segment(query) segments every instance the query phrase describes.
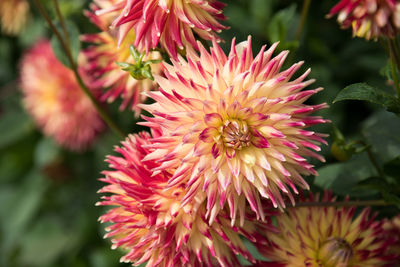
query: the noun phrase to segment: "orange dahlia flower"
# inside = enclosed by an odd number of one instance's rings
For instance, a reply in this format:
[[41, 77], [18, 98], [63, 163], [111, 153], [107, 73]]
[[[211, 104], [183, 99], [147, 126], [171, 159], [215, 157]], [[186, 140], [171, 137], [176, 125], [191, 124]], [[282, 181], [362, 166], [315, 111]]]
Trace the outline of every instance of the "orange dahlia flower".
[[[384, 231], [381, 221], [374, 221], [375, 215], [371, 216], [369, 208], [365, 209], [355, 217], [355, 208], [319, 207], [309, 207], [302, 207], [288, 208], [285, 212], [276, 216], [277, 227], [280, 231], [280, 234], [271, 233], [267, 234], [269, 241], [269, 246], [258, 246], [260, 253], [274, 262], [265, 262], [257, 266], [318, 267], [367, 267], [390, 266], [394, 256], [385, 253], [393, 241], [382, 237]], [[325, 193], [322, 202], [334, 202], [335, 198], [329, 193]], [[319, 202], [319, 195], [315, 195], [302, 203]]]
[[172, 66], [164, 63], [166, 79], [157, 75], [156, 80], [160, 87], [159, 91], [147, 93], [156, 103], [141, 106], [155, 117], [143, 117], [148, 121], [140, 124], [152, 127], [162, 126], [163, 138], [153, 138], [151, 147], [155, 150], [144, 158], [147, 160], [157, 160], [162, 163], [155, 171], [167, 168], [177, 168], [168, 182], [169, 188], [178, 185], [187, 187], [185, 201], [189, 201], [200, 192], [207, 192], [207, 215], [211, 222], [227, 200], [229, 205], [231, 218], [235, 219], [238, 209], [240, 214], [244, 214], [246, 199], [259, 217], [264, 218], [259, 195], [269, 198], [275, 207], [285, 207], [281, 191], [294, 201], [291, 192], [297, 193], [296, 185], [307, 190], [308, 186], [301, 175], [317, 174], [304, 156], [311, 156], [323, 161], [325, 159], [308, 148], [318, 151], [320, 142], [325, 143], [320, 134], [304, 129], [312, 125], [327, 122], [319, 116], [310, 116], [312, 112], [324, 108], [327, 104], [311, 105], [303, 104], [309, 97], [322, 89], [301, 91], [314, 80], [304, 81], [310, 70], [290, 82], [291, 78], [304, 62], [295, 64], [286, 70], [280, 71], [288, 52], [284, 51], [275, 57], [271, 57], [277, 43], [267, 50], [263, 47], [257, 56], [253, 57], [250, 37], [247, 42], [243, 42], [235, 46], [234, 40], [228, 57], [215, 42], [210, 54], [199, 43], [200, 55], [189, 49], [187, 55], [187, 61], [181, 57], [177, 60], [172, 60]]
[[73, 72], [60, 63], [55, 56], [48, 41], [40, 41], [30, 50], [24, 55], [21, 65], [21, 85], [24, 95], [23, 100], [26, 108], [46, 135], [53, 137], [60, 145], [73, 150], [81, 150], [87, 147], [95, 140], [95, 136], [104, 128], [103, 122], [89, 99], [82, 91], [74, 76]]
[[0, 0], [0, 20], [2, 31], [7, 34], [15, 35], [21, 32], [25, 25], [28, 17], [29, 5], [28, 1], [24, 0]]
[[183, 50], [187, 46], [198, 49], [195, 34], [201, 38], [207, 40], [211, 40], [217, 37], [215, 33], [227, 28], [217, 21], [225, 19], [222, 10], [225, 4], [215, 0], [167, 0], [162, 1], [156, 0], [123, 0], [110, 7], [97, 11], [98, 15], [118, 10], [120, 14], [115, 20], [112, 25], [119, 28], [119, 45], [133, 27], [136, 34], [135, 45], [140, 51], [146, 49], [146, 52], [157, 47], [159, 43], [172, 57], [176, 57], [179, 49]]
[[101, 222], [108, 222], [112, 225], [106, 228], [108, 232], [105, 237], [112, 237], [113, 248], [120, 247], [127, 250], [127, 254], [120, 259], [124, 262], [130, 262], [136, 265], [147, 262], [146, 267], [160, 266], [240, 266], [235, 254], [240, 254], [252, 261], [254, 260], [243, 244], [240, 236], [242, 235], [254, 242], [265, 244], [265, 239], [258, 233], [256, 228], [271, 229], [269, 225], [246, 219], [244, 226], [240, 226], [235, 222], [232, 226], [228, 217], [221, 213], [210, 226], [205, 219], [205, 206], [203, 202], [204, 196], [198, 195], [197, 201], [183, 205], [184, 187], [166, 188], [165, 186], [171, 174], [164, 169], [153, 174], [152, 169], [160, 165], [155, 161], [142, 161], [149, 152], [149, 144], [150, 134], [143, 132], [138, 135], [130, 135], [116, 150], [122, 156], [108, 156], [107, 161], [113, 170], [104, 172], [105, 178], [100, 179], [108, 184], [98, 192], [112, 194], [104, 197], [97, 205], [116, 206], [99, 218]]
[[[93, 12], [87, 11], [86, 14], [91, 20], [102, 32], [95, 34], [86, 34], [82, 36], [82, 40], [95, 44], [82, 51], [86, 62], [81, 63], [81, 69], [86, 73], [88, 85], [94, 89], [104, 89], [105, 91], [101, 97], [103, 101], [113, 102], [119, 96], [124, 100], [119, 108], [124, 109], [129, 106], [138, 116], [141, 111], [137, 104], [145, 102], [146, 97], [142, 92], [149, 91], [155, 87], [155, 83], [149, 79], [138, 80], [133, 78], [128, 72], [124, 71], [118, 66], [116, 62], [123, 62], [133, 64], [137, 63], [133, 57], [129, 52], [129, 47], [135, 37], [133, 31], [129, 33], [129, 37], [118, 46], [116, 36], [116, 32], [109, 27], [116, 14], [111, 12], [106, 14], [96, 15], [94, 11], [111, 6], [118, 1], [104, 0], [96, 0], [91, 6]], [[160, 52], [150, 52], [144, 57], [144, 61], [161, 59]], [[154, 74], [159, 74], [161, 71], [161, 64], [150, 64]]]
[[400, 31], [400, 3], [396, 0], [342, 0], [329, 11], [328, 18], [338, 14], [338, 22], [345, 28], [353, 27], [353, 36], [363, 37], [367, 39], [376, 39], [382, 36], [386, 36], [393, 39]]

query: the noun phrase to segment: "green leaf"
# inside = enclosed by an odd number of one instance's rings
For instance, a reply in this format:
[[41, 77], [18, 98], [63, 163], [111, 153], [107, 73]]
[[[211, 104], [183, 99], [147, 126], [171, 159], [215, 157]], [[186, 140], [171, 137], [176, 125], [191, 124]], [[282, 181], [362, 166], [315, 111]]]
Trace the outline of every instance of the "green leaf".
[[[67, 43], [71, 52], [72, 58], [76, 63], [81, 47], [81, 43], [79, 38], [80, 34], [78, 28], [73, 23], [69, 21], [65, 21], [66, 30], [68, 34], [68, 38], [69, 42]], [[54, 52], [59, 61], [67, 67], [71, 68], [70, 63], [63, 48], [63, 47], [56, 36], [57, 35], [53, 35], [51, 39], [51, 44]], [[57, 22], [56, 27], [59, 32], [63, 37], [64, 40], [66, 40], [63, 29], [59, 23]]]
[[361, 154], [357, 154], [347, 161], [342, 163], [338, 163], [326, 165], [318, 169], [319, 176], [316, 177], [315, 181], [315, 185], [325, 189], [331, 189], [335, 193], [341, 195], [351, 194], [353, 196], [359, 196], [357, 197], [368, 196], [377, 193], [372, 190], [368, 191], [364, 190], [357, 190], [356, 185], [367, 178], [372, 176], [377, 175], [375, 170], [369, 161], [369, 160], [366, 153]]
[[53, 140], [48, 138], [43, 138], [38, 144], [35, 151], [35, 155], [34, 159], [37, 166], [42, 167], [52, 162], [59, 156], [60, 156], [61, 151], [59, 147], [55, 144]]
[[383, 197], [386, 203], [396, 205], [400, 210], [400, 197], [396, 195], [391, 193], [385, 193], [387, 192], [383, 193]]
[[364, 83], [356, 83], [346, 87], [341, 91], [339, 93], [333, 102], [334, 103], [345, 100], [359, 100], [366, 101], [377, 104], [391, 112], [395, 113], [400, 116], [400, 100], [396, 97], [381, 90], [368, 85]]
[[399, 183], [400, 183], [400, 156], [399, 156], [394, 159], [384, 164], [384, 173], [394, 178], [397, 178]]
[[363, 124], [362, 132], [366, 139], [366, 143], [370, 144], [373, 152], [378, 163], [384, 163], [389, 161], [400, 155], [400, 122], [398, 117], [392, 113], [387, 112], [382, 110], [374, 114], [367, 119]]
[[3, 129], [0, 132], [0, 149], [3, 149], [8, 146], [11, 145], [25, 137], [33, 130], [34, 126], [32, 122], [27, 114], [21, 111], [13, 111], [2, 115], [0, 118], [0, 129]]
[[271, 20], [268, 27], [268, 37], [271, 42], [275, 42], [282, 41], [286, 40], [286, 39], [291, 22], [294, 17], [296, 9], [296, 5], [292, 3], [292, 5], [276, 13], [275, 14]]

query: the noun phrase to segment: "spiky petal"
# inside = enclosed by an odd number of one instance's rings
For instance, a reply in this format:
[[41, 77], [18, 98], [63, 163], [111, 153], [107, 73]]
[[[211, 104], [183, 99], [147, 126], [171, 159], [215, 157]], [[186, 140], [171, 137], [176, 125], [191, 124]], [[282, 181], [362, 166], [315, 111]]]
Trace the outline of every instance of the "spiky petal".
[[[255, 261], [243, 245], [241, 235], [255, 242], [264, 244], [265, 240], [261, 235], [257, 234], [257, 230], [272, 228], [266, 223], [262, 224], [249, 218], [241, 228], [236, 221], [232, 226], [227, 216], [222, 212], [210, 226], [205, 219], [205, 212], [204, 195], [197, 195], [197, 200], [183, 205], [184, 187], [177, 187], [169, 189], [164, 187], [172, 174], [164, 170], [154, 173], [150, 170], [160, 165], [154, 160], [142, 161], [149, 152], [149, 144], [150, 134], [143, 132], [138, 135], [130, 135], [116, 150], [122, 156], [109, 156], [107, 160], [113, 170], [104, 172], [105, 178], [100, 179], [108, 184], [98, 192], [112, 194], [106, 197], [97, 205], [116, 206], [100, 218], [100, 222], [111, 222], [112, 226], [105, 228], [109, 233], [105, 235], [112, 238], [113, 248], [122, 247], [128, 252], [120, 261], [131, 262], [136, 265], [147, 262], [147, 267], [162, 266], [240, 266], [235, 254], [240, 253], [251, 261]], [[160, 140], [165, 138], [155, 133], [156, 137]]]
[[136, 34], [135, 46], [140, 50], [144, 50], [148, 51], [155, 48], [160, 44], [172, 57], [176, 57], [178, 53], [178, 49], [182, 50], [186, 47], [193, 47], [199, 49], [194, 35], [206, 40], [211, 40], [217, 37], [215, 33], [227, 28], [217, 21], [226, 19], [222, 13], [224, 4], [216, 0], [154, 0], [123, 0], [110, 7], [97, 11], [101, 14], [118, 10], [120, 14], [114, 21], [112, 25], [119, 28], [118, 36], [120, 45], [124, 38], [129, 38], [128, 32], [134, 30]]
[[28, 1], [24, 0], [0, 0], [0, 22], [2, 30], [5, 34], [16, 35], [20, 33], [24, 27], [27, 21], [29, 9], [29, 5]]
[[158, 76], [156, 80], [160, 87], [160, 92], [152, 92], [148, 95], [155, 100], [154, 104], [142, 106], [155, 117], [146, 117], [147, 122], [140, 124], [152, 127], [161, 126], [166, 138], [161, 141], [156, 138], [152, 140], [152, 147], [156, 150], [144, 159], [157, 159], [163, 164], [155, 170], [172, 167], [177, 168], [167, 186], [181, 185], [188, 188], [185, 199], [189, 201], [198, 193], [203, 191], [207, 193], [207, 216], [211, 221], [227, 201], [232, 219], [243, 213], [247, 201], [260, 218], [264, 218], [260, 196], [270, 199], [275, 207], [285, 207], [282, 192], [293, 200], [291, 191], [297, 193], [296, 185], [307, 190], [308, 186], [301, 175], [317, 174], [312, 165], [308, 163], [305, 157], [310, 156], [322, 160], [324, 158], [309, 149], [319, 151], [323, 135], [304, 129], [312, 125], [327, 122], [320, 117], [309, 115], [315, 111], [324, 108], [327, 104], [309, 105], [302, 103], [322, 88], [301, 91], [314, 80], [305, 80], [310, 70], [290, 81], [294, 73], [299, 69], [303, 62], [296, 63], [287, 70], [280, 71], [288, 52], [285, 51], [274, 57], [272, 55], [277, 44], [266, 50], [264, 46], [257, 56], [253, 58], [250, 36], [248, 41], [235, 45], [233, 40], [230, 53], [227, 57], [215, 41], [210, 54], [200, 45], [200, 56], [189, 49], [187, 55], [187, 61], [181, 57], [177, 60], [172, 60], [172, 65], [164, 64], [166, 78]]
[[[276, 216], [277, 226], [281, 233], [266, 233], [269, 240], [269, 246], [258, 246], [260, 253], [274, 262], [260, 264], [260, 266], [305, 267], [350, 267], [354, 266], [372, 267], [385, 266], [389, 267], [394, 255], [387, 255], [386, 252], [393, 241], [382, 237], [383, 231], [382, 222], [375, 220], [376, 214], [372, 215], [369, 208], [363, 209], [359, 214], [355, 215], [356, 208], [336, 207], [322, 207], [310, 206], [304, 207], [287, 208], [285, 212]], [[335, 202], [335, 198], [327, 191], [321, 200], [318, 194], [302, 201], [305, 204], [312, 202], [317, 204], [321, 201], [327, 203]]]
[[[88, 85], [94, 89], [101, 89], [105, 90], [100, 99], [104, 101], [113, 102], [116, 98], [121, 97], [123, 101], [120, 107], [121, 110], [128, 107], [134, 111], [137, 116], [141, 113], [138, 104], [145, 102], [146, 96], [141, 93], [154, 89], [155, 83], [149, 79], [137, 80], [131, 77], [129, 73], [124, 71], [118, 66], [116, 62], [121, 62], [135, 64], [135, 60], [129, 52], [129, 47], [135, 38], [134, 31], [130, 32], [128, 37], [118, 47], [117, 42], [116, 31], [110, 28], [111, 21], [117, 16], [116, 12], [112, 12], [96, 15], [95, 11], [108, 8], [114, 5], [118, 1], [112, 0], [96, 0], [91, 5], [91, 11], [84, 12], [90, 19], [102, 32], [94, 34], [86, 34], [81, 36], [82, 40], [93, 44], [83, 51], [84, 58], [86, 61], [81, 63], [81, 68], [86, 74]], [[162, 58], [159, 52], [154, 51], [148, 53], [143, 60], [158, 60]], [[159, 74], [161, 70], [161, 64], [151, 64], [153, 74]]]
[[89, 99], [82, 91], [74, 76], [73, 72], [60, 63], [55, 56], [50, 45], [50, 41], [39, 41], [34, 47], [25, 54], [22, 60], [21, 67], [21, 85], [24, 95], [23, 99], [25, 107], [34, 118], [36, 122], [46, 135], [53, 137], [59, 144], [72, 150], [83, 150], [93, 143], [97, 134], [104, 129], [104, 125], [97, 111]]
[[400, 32], [400, 3], [396, 0], [342, 0], [329, 11], [328, 18], [338, 14], [338, 23], [344, 28], [352, 27], [354, 36], [362, 37], [368, 39], [376, 39], [382, 36], [393, 38]]

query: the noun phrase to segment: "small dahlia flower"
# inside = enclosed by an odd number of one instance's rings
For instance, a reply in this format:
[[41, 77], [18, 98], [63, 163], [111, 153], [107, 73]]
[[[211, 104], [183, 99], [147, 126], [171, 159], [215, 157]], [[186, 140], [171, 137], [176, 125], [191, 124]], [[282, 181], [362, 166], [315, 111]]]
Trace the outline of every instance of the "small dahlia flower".
[[98, 11], [97, 14], [102, 14], [118, 10], [120, 14], [114, 21], [112, 26], [119, 27], [119, 45], [124, 38], [133, 39], [126, 35], [133, 28], [136, 34], [135, 45], [139, 50], [146, 50], [146, 52], [157, 47], [159, 43], [172, 57], [177, 57], [178, 49], [182, 50], [186, 47], [193, 47], [198, 49], [198, 45], [196, 42], [196, 36], [206, 40], [218, 39], [215, 33], [227, 28], [217, 21], [226, 19], [222, 13], [224, 4], [216, 0], [165, 0], [161, 1], [157, 0], [123, 0], [110, 7]]
[[[285, 212], [276, 216], [276, 223], [280, 233], [268, 233], [269, 246], [257, 246], [263, 255], [274, 262], [265, 263], [258, 266], [316, 267], [368, 267], [389, 266], [393, 257], [384, 254], [393, 242], [382, 237], [383, 230], [381, 221], [375, 221], [375, 215], [370, 216], [370, 211], [368, 207], [355, 216], [355, 207], [349, 208], [305, 206], [285, 209]], [[327, 203], [336, 201], [330, 193], [325, 193], [322, 201]], [[318, 194], [304, 201], [303, 204], [320, 201]]]
[[247, 41], [236, 45], [233, 40], [230, 53], [227, 57], [215, 41], [210, 54], [199, 43], [200, 55], [189, 49], [187, 55], [187, 61], [181, 57], [177, 60], [172, 60], [172, 66], [164, 63], [166, 79], [157, 75], [156, 80], [160, 87], [159, 91], [147, 93], [156, 103], [142, 106], [155, 117], [143, 117], [148, 121], [140, 124], [152, 127], [162, 126], [163, 138], [153, 138], [151, 147], [155, 150], [144, 158], [147, 160], [156, 160], [162, 163], [155, 171], [171, 167], [176, 169], [168, 182], [169, 187], [180, 185], [187, 187], [185, 200], [189, 201], [199, 192], [207, 192], [207, 215], [212, 223], [214, 217], [227, 201], [230, 208], [230, 215], [233, 220], [239, 210], [239, 215], [244, 214], [246, 199], [259, 217], [264, 218], [260, 195], [270, 199], [275, 207], [286, 207], [282, 192], [294, 202], [291, 191], [298, 193], [296, 186], [308, 189], [308, 185], [300, 175], [317, 174], [305, 157], [309, 156], [324, 161], [323, 157], [311, 150], [320, 151], [320, 142], [325, 143], [320, 134], [304, 129], [312, 125], [327, 122], [319, 116], [310, 116], [312, 112], [325, 108], [327, 104], [309, 105], [303, 104], [306, 99], [323, 88], [301, 91], [314, 80], [304, 81], [310, 70], [291, 81], [292, 77], [304, 62], [297, 63], [284, 71], [280, 70], [289, 51], [285, 51], [272, 58], [276, 44], [267, 50], [263, 47], [257, 56], [253, 57], [251, 46], [251, 38]]
[[239, 253], [253, 262], [255, 261], [245, 247], [240, 237], [242, 235], [254, 242], [265, 244], [265, 239], [256, 231], [262, 229], [272, 229], [268, 224], [254, 221], [246, 220], [243, 228], [236, 223], [232, 225], [228, 217], [221, 212], [211, 226], [206, 222], [205, 214], [204, 196], [198, 195], [197, 201], [183, 205], [184, 187], [166, 188], [165, 186], [171, 174], [164, 169], [154, 173], [152, 169], [160, 165], [155, 161], [143, 161], [144, 157], [149, 153], [148, 149], [150, 134], [143, 132], [136, 135], [130, 135], [116, 150], [121, 156], [108, 156], [107, 161], [113, 170], [103, 172], [106, 178], [100, 179], [108, 184], [98, 192], [112, 194], [104, 197], [97, 205], [115, 206], [100, 218], [100, 222], [112, 223], [107, 229], [106, 238], [112, 238], [113, 248], [124, 248], [128, 253], [121, 258], [121, 262], [131, 262], [136, 266], [146, 262], [146, 267], [159, 266], [169, 267], [176, 266], [240, 266], [235, 254]]
[[352, 27], [354, 36], [362, 37], [368, 39], [376, 39], [382, 36], [386, 36], [393, 39], [400, 31], [400, 3], [396, 0], [342, 0], [329, 11], [328, 18], [338, 14], [338, 22], [344, 28]]
[[7, 34], [16, 35], [21, 32], [25, 25], [28, 17], [29, 5], [28, 1], [24, 0], [0, 0], [0, 20], [2, 31]]
[[[100, 100], [112, 102], [119, 96], [124, 100], [119, 108], [124, 109], [129, 106], [138, 116], [141, 110], [136, 104], [145, 102], [146, 96], [141, 92], [147, 92], [155, 87], [155, 83], [149, 79], [138, 80], [131, 77], [129, 73], [120, 69], [116, 62], [123, 62], [133, 64], [137, 63], [134, 58], [129, 52], [129, 46], [135, 37], [133, 31], [129, 33], [129, 37], [118, 46], [115, 31], [109, 28], [113, 18], [113, 13], [98, 15], [94, 13], [97, 10], [111, 6], [118, 1], [113, 1], [109, 0], [105, 1], [98, 0], [91, 4], [92, 12], [86, 12], [86, 14], [91, 20], [102, 32], [95, 34], [86, 34], [81, 37], [82, 40], [93, 44], [83, 51], [83, 57], [86, 62], [81, 63], [81, 68], [85, 73], [88, 79], [87, 80], [89, 86], [94, 89], [101, 89], [105, 90]], [[159, 52], [154, 51], [147, 54], [143, 59], [144, 61], [151, 60], [158, 60], [162, 58]], [[154, 74], [159, 74], [161, 71], [161, 64], [151, 64], [151, 69]]]
[[73, 72], [60, 63], [55, 56], [50, 45], [49, 41], [40, 41], [23, 57], [21, 65], [21, 86], [24, 94], [23, 101], [26, 108], [46, 135], [53, 137], [60, 145], [73, 150], [82, 150], [92, 143], [95, 139], [95, 137], [104, 127], [102, 120], [90, 100], [82, 91], [74, 76]]

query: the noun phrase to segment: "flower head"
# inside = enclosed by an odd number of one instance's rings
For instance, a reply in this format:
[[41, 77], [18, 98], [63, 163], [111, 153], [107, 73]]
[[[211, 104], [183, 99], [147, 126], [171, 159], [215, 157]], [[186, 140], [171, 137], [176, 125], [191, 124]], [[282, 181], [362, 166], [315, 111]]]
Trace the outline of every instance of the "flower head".
[[95, 137], [104, 127], [103, 123], [95, 108], [87, 96], [82, 91], [74, 76], [73, 72], [60, 63], [55, 56], [48, 41], [40, 41], [24, 56], [21, 66], [21, 85], [24, 95], [24, 103], [26, 108], [36, 121], [46, 135], [54, 137], [59, 144], [73, 150], [82, 150], [92, 143], [95, 139]]
[[229, 205], [231, 218], [235, 219], [238, 210], [240, 217], [244, 212], [246, 199], [259, 217], [264, 218], [259, 195], [269, 198], [275, 207], [285, 207], [281, 191], [293, 200], [290, 189], [297, 194], [296, 184], [302, 188], [309, 188], [301, 175], [317, 174], [310, 163], [303, 156], [310, 156], [322, 160], [324, 158], [308, 148], [318, 151], [320, 142], [325, 142], [320, 134], [304, 129], [309, 126], [326, 122], [322, 117], [309, 115], [314, 111], [324, 108], [327, 104], [307, 105], [303, 103], [312, 95], [322, 89], [300, 91], [314, 81], [304, 81], [310, 70], [294, 80], [289, 80], [304, 62], [295, 64], [286, 70], [280, 71], [288, 52], [284, 51], [275, 57], [271, 57], [277, 43], [265, 52], [265, 45], [254, 59], [249, 38], [248, 42], [242, 42], [236, 46], [233, 40], [230, 54], [227, 57], [215, 41], [210, 54], [199, 43], [200, 55], [189, 49], [187, 55], [187, 61], [181, 57], [177, 60], [172, 60], [173, 66], [164, 63], [166, 79], [159, 76], [155, 78], [160, 87], [159, 91], [148, 93], [156, 102], [142, 107], [155, 117], [143, 117], [148, 121], [140, 124], [152, 127], [162, 126], [163, 138], [153, 138], [151, 147], [155, 150], [144, 158], [147, 160], [157, 160], [162, 163], [155, 171], [171, 167], [176, 169], [168, 182], [168, 186], [182, 185], [188, 188], [184, 199], [189, 202], [198, 192], [207, 192], [207, 215], [212, 223], [214, 217], [227, 201]]
[[383, 227], [385, 231], [383, 235], [385, 239], [392, 239], [394, 243], [390, 246], [386, 252], [387, 255], [398, 255], [393, 261], [393, 265], [391, 266], [400, 266], [400, 215], [398, 215], [390, 219], [385, 219], [383, 222]]
[[354, 36], [362, 37], [368, 39], [376, 39], [382, 36], [386, 36], [393, 39], [400, 31], [400, 3], [396, 0], [342, 0], [329, 11], [328, 18], [338, 14], [338, 21], [342, 26], [344, 28], [352, 27]]
[[101, 222], [109, 222], [113, 224], [107, 230], [106, 237], [112, 237], [113, 247], [122, 247], [128, 252], [120, 261], [131, 262], [137, 265], [147, 261], [147, 267], [154, 266], [217, 266], [240, 266], [234, 254], [240, 253], [252, 261], [254, 260], [241, 241], [240, 234], [255, 242], [265, 244], [265, 239], [257, 233], [256, 228], [271, 229], [267, 223], [262, 224], [248, 219], [242, 228], [236, 223], [232, 224], [222, 212], [210, 226], [205, 219], [205, 206], [203, 202], [204, 196], [199, 195], [197, 200], [182, 206], [184, 187], [164, 188], [171, 174], [163, 169], [153, 174], [152, 169], [160, 164], [155, 161], [141, 161], [149, 153], [148, 149], [150, 134], [143, 132], [138, 135], [130, 135], [116, 151], [122, 156], [109, 156], [107, 160], [113, 170], [104, 172], [105, 177], [101, 180], [109, 184], [99, 191], [105, 193], [111, 193], [110, 197], [106, 195], [98, 205], [116, 206], [100, 218]]
[[[288, 208], [285, 212], [276, 216], [277, 228], [281, 230], [279, 234], [271, 233], [267, 234], [269, 241], [269, 246], [257, 246], [262, 254], [273, 262], [274, 266], [302, 267], [306, 266], [315, 267], [352, 267], [359, 266], [368, 267], [389, 266], [390, 260], [394, 257], [384, 254], [392, 242], [382, 237], [383, 230], [381, 221], [374, 221], [375, 215], [371, 216], [368, 207], [355, 216], [355, 208], [319, 207], [303, 207]], [[334, 202], [335, 198], [328, 191], [321, 200], [324, 202]], [[304, 203], [310, 202], [320, 202], [319, 195], [309, 197]], [[270, 266], [266, 262], [264, 266]]]
[[3, 32], [7, 34], [14, 35], [18, 34], [22, 30], [26, 23], [28, 16], [29, 9], [29, 5], [28, 1], [24, 0], [0, 0], [0, 21], [1, 27]]
[[151, 49], [156, 48], [159, 43], [172, 57], [176, 57], [179, 49], [183, 50], [187, 46], [198, 49], [198, 44], [196, 43], [195, 34], [201, 38], [207, 40], [218, 38], [215, 33], [227, 28], [217, 21], [225, 19], [222, 10], [224, 4], [216, 0], [186, 0], [188, 1], [174, 0], [161, 1], [157, 0], [123, 0], [110, 7], [99, 10], [97, 14], [119, 11], [119, 15], [114, 21], [112, 25], [119, 28], [119, 44], [125, 38], [132, 39], [127, 34], [133, 28], [136, 34], [135, 45], [140, 51], [145, 49], [147, 53]]
[[[129, 52], [129, 47], [135, 36], [133, 32], [130, 32], [128, 38], [118, 46], [117, 42], [115, 29], [110, 29], [110, 25], [112, 21], [116, 16], [115, 12], [111, 13], [96, 15], [95, 11], [100, 9], [110, 7], [118, 1], [112, 0], [96, 0], [91, 6], [93, 12], [87, 11], [86, 14], [91, 20], [102, 32], [95, 34], [86, 34], [82, 36], [82, 40], [93, 44], [82, 52], [86, 61], [81, 64], [81, 68], [86, 74], [88, 83], [91, 88], [98, 89], [106, 89], [100, 100], [112, 102], [119, 96], [123, 99], [120, 109], [124, 109], [128, 107], [135, 111], [136, 116], [140, 114], [140, 109], [137, 104], [145, 102], [146, 96], [141, 92], [147, 92], [155, 87], [155, 83], [149, 79], [142, 79], [138, 80], [131, 77], [129, 73], [122, 70], [116, 63], [121, 62], [133, 64], [137, 63], [133, 56]], [[154, 51], [148, 53], [142, 60], [151, 60], [162, 59], [159, 52]], [[161, 70], [161, 64], [151, 64], [151, 69], [154, 74], [159, 74]]]

